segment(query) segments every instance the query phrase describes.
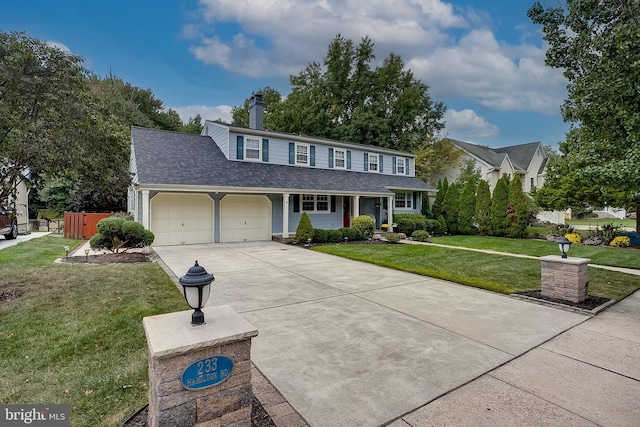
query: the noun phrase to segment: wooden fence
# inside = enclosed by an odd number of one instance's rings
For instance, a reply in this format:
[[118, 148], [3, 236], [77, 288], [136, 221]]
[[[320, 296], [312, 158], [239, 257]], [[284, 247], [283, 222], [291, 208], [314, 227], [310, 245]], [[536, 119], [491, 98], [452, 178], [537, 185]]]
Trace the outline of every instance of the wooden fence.
[[114, 213], [97, 213], [75, 212], [64, 212], [64, 237], [67, 238], [80, 239], [87, 240], [97, 233], [97, 225], [98, 221], [104, 218], [109, 217], [114, 215]]

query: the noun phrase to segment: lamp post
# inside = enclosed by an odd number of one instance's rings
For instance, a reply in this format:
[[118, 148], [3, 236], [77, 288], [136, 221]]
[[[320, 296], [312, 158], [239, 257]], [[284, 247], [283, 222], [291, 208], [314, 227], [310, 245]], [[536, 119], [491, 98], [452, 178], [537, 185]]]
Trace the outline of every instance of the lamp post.
[[66, 253], [65, 258], [68, 262], [68, 257], [70, 249], [70, 247], [68, 246], [64, 246], [65, 253]]
[[84, 251], [85, 255], [85, 263], [88, 263], [88, 255], [90, 251], [89, 249], [85, 249]]
[[570, 241], [565, 237], [563, 236], [557, 241], [559, 248], [562, 253], [562, 258], [567, 258], [567, 253], [569, 250], [571, 245], [571, 241]]
[[213, 275], [208, 273], [203, 267], [199, 265], [197, 259], [194, 265], [188, 270], [187, 274], [179, 279], [179, 283], [183, 286], [184, 295], [187, 302], [193, 310], [191, 325], [196, 326], [205, 324], [204, 315], [201, 309], [206, 303], [209, 297], [211, 284], [215, 279]]

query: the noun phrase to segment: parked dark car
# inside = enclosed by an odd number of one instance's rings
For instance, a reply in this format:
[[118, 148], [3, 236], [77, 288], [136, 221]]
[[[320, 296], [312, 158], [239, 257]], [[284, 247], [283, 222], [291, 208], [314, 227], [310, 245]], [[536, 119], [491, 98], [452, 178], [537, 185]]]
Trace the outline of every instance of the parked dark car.
[[18, 236], [18, 231], [17, 220], [14, 213], [12, 209], [0, 206], [0, 235], [4, 235], [5, 239], [10, 240], [14, 239]]

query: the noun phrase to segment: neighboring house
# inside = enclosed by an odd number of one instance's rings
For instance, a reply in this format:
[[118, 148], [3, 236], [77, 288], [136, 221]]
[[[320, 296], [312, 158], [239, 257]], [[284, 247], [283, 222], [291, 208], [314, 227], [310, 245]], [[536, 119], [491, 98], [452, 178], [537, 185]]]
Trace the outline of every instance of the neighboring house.
[[[491, 148], [457, 140], [447, 139], [453, 144], [464, 152], [461, 161], [472, 159], [481, 172], [481, 178], [489, 182], [492, 192], [498, 180], [504, 173], [513, 178], [518, 174], [522, 182], [524, 192], [529, 193], [534, 188], [541, 187], [544, 183], [547, 158], [540, 142], [534, 142], [498, 148]], [[449, 182], [454, 182], [460, 173], [458, 169], [451, 168], [444, 173]]]
[[[28, 197], [30, 189], [25, 180], [23, 179], [17, 184], [16, 189], [15, 199], [11, 198], [7, 201], [6, 206], [12, 208], [16, 216], [19, 232], [29, 232], [29, 214]], [[25, 178], [30, 178], [30, 173], [28, 171], [24, 173]]]
[[415, 177], [415, 158], [413, 154], [371, 146], [263, 130], [263, 108], [261, 96], [256, 95], [250, 105], [250, 124], [248, 128], [206, 120], [201, 136], [136, 127], [132, 127], [131, 171], [134, 175], [133, 184], [129, 192], [129, 209], [135, 219], [156, 234], [155, 245], [271, 240], [273, 236], [290, 237], [294, 235], [302, 212], [307, 212], [315, 228], [334, 229], [350, 226], [353, 218], [360, 215], [375, 217], [376, 226], [392, 221], [393, 213], [420, 213], [422, 196], [436, 192], [434, 188]]

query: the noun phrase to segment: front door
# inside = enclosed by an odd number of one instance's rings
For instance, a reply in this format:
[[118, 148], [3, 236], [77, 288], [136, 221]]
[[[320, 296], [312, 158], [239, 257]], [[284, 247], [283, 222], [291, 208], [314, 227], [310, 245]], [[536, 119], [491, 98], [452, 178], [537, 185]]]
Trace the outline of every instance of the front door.
[[347, 196], [343, 196], [343, 227], [350, 227], [350, 210], [351, 198]]

